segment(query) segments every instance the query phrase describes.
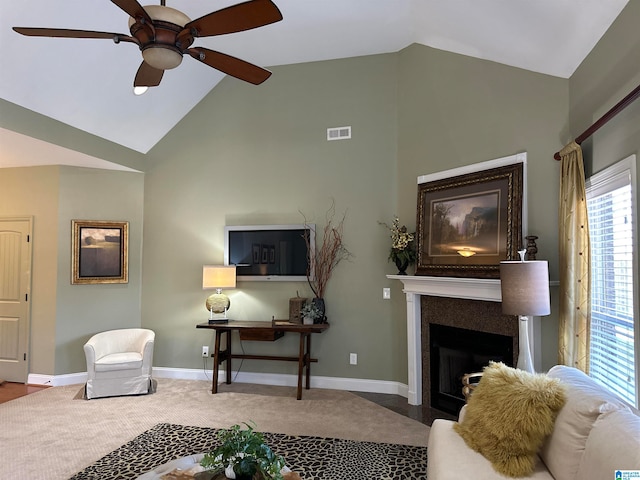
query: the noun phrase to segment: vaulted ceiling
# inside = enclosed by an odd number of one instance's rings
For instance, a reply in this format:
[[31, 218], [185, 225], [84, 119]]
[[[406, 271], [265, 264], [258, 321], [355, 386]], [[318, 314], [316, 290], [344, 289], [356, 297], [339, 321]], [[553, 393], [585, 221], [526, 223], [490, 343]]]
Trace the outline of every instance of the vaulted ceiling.
[[[196, 39], [195, 45], [223, 52], [265, 67], [384, 53], [395, 52], [415, 43], [568, 79], [626, 5], [627, 0], [273, 0], [284, 15], [282, 21], [256, 29], [232, 34]], [[112, 40], [24, 37], [11, 30], [13, 26], [81, 29], [128, 34], [128, 15], [109, 0], [1, 0], [0, 5], [0, 98], [139, 152], [146, 153], [209, 92], [222, 80], [223, 74], [188, 57], [178, 68], [166, 72], [160, 85], [137, 97], [132, 94], [133, 79], [141, 62], [140, 50], [132, 43], [115, 44]], [[167, 6], [180, 10], [192, 19], [239, 2], [235, 0], [167, 0]], [[1, 150], [8, 155], [12, 148], [26, 148], [20, 135], [0, 130]], [[11, 166], [6, 159], [0, 159], [0, 166]], [[266, 82], [277, 81], [274, 75]]]

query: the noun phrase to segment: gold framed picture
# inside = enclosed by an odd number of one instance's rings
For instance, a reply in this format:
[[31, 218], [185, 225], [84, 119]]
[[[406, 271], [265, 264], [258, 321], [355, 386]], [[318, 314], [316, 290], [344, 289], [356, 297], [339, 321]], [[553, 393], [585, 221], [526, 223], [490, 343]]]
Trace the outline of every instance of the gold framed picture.
[[72, 249], [71, 284], [95, 284], [128, 283], [128, 222], [93, 220], [72, 220]]
[[523, 167], [523, 162], [513, 164], [424, 183], [418, 186], [417, 223], [417, 256], [416, 275], [488, 278], [499, 278], [499, 261], [517, 259], [517, 252], [522, 245]]

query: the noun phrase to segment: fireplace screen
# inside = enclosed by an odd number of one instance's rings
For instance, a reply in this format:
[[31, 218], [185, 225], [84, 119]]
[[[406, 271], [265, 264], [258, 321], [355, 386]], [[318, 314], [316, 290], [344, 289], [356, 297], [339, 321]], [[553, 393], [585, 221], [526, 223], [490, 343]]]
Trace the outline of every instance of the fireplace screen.
[[430, 324], [430, 369], [431, 391], [431, 407], [456, 415], [464, 404], [465, 400], [462, 390], [462, 377], [466, 374], [481, 371], [491, 361], [499, 361], [513, 367], [513, 347], [512, 338], [508, 336], [464, 329], [435, 324]]

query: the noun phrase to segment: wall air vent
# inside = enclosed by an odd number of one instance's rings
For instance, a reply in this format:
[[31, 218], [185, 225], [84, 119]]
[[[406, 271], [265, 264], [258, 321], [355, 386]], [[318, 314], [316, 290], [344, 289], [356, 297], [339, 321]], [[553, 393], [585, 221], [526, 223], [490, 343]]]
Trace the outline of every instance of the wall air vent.
[[346, 126], [342, 127], [335, 127], [327, 129], [327, 141], [350, 139], [351, 137], [351, 126]]

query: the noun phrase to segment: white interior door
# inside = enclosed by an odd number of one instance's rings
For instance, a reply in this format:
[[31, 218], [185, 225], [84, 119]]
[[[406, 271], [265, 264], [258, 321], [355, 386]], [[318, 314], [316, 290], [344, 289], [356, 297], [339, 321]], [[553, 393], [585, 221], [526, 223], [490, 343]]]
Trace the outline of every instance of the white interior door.
[[0, 218], [0, 379], [13, 382], [27, 383], [28, 374], [28, 352], [30, 297], [32, 221], [30, 217]]

